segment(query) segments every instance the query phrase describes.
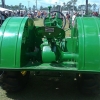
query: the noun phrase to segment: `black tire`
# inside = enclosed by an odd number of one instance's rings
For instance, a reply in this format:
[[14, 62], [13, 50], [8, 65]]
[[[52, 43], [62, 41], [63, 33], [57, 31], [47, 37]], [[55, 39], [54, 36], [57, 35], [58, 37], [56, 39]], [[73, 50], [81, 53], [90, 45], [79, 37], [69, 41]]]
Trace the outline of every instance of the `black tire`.
[[95, 74], [81, 74], [79, 75], [78, 73], [77, 78], [77, 85], [80, 92], [87, 95], [97, 95], [99, 92], [99, 75]]
[[2, 84], [2, 80], [4, 72], [5, 71], [0, 71], [0, 86]]
[[2, 82], [2, 88], [8, 92], [17, 92], [21, 90], [25, 87], [28, 82], [30, 74], [30, 72], [29, 71], [25, 73], [25, 74], [24, 76], [21, 72], [17, 71], [12, 71], [10, 72], [4, 72]]

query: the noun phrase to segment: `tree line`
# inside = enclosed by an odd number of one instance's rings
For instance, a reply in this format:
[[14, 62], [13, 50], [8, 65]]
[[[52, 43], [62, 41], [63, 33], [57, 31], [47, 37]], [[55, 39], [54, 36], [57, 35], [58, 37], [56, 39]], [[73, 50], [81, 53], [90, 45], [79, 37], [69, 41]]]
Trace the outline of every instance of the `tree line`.
[[[73, 11], [71, 10], [80, 11], [85, 11], [86, 9], [86, 5], [77, 5], [79, 6], [76, 5], [77, 1], [78, 0], [71, 0], [67, 2], [63, 2], [62, 10]], [[27, 10], [25, 11], [29, 10], [33, 10], [33, 12], [36, 8], [36, 7], [34, 4], [33, 7], [30, 7], [28, 8], [21, 3], [18, 4], [20, 5], [5, 5], [5, 8], [13, 10]], [[90, 4], [89, 2], [88, 7], [89, 12], [90, 11], [93, 10], [91, 11], [96, 11], [97, 7], [98, 6], [94, 3], [95, 4]], [[40, 9], [41, 10], [48, 10], [48, 7], [43, 7], [41, 4]], [[52, 8], [54, 9], [58, 6], [53, 5]], [[1, 5], [0, 5], [1, 7], [3, 6]]]

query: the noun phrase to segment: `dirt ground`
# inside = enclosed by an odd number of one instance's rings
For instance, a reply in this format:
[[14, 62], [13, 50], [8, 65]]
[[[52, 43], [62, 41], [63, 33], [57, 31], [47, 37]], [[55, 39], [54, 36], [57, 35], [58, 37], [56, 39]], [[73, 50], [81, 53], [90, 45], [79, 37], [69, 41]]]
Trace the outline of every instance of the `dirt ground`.
[[74, 79], [74, 74], [60, 73], [60, 76], [59, 73], [55, 73], [55, 74], [53, 73], [49, 74], [45, 72], [44, 74], [42, 73], [43, 74], [34, 75], [33, 71], [30, 76], [30, 80], [28, 84], [25, 89], [21, 91], [18, 93], [6, 93], [6, 91], [2, 90], [1, 86], [0, 89], [0, 100], [100, 100], [100, 94], [96, 95], [93, 96], [93, 95], [88, 96], [84, 95], [78, 91], [76, 81]]

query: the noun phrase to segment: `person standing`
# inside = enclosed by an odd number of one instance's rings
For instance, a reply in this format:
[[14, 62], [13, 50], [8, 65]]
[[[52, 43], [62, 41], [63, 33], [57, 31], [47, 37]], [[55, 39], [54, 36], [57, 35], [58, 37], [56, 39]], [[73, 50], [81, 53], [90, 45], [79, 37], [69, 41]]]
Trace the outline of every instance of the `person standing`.
[[70, 14], [67, 13], [66, 16], [67, 21], [69, 25], [69, 29], [70, 27]]
[[77, 14], [78, 13], [74, 13], [74, 15], [72, 17], [72, 26], [76, 25], [75, 24], [75, 21]]

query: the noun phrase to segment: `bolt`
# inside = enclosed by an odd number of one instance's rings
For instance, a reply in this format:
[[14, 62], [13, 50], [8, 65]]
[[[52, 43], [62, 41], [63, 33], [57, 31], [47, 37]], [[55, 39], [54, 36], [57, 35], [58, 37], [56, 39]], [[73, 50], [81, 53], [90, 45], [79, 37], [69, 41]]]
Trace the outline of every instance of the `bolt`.
[[48, 34], [51, 35], [51, 33]]
[[61, 35], [61, 33], [58, 34]]

